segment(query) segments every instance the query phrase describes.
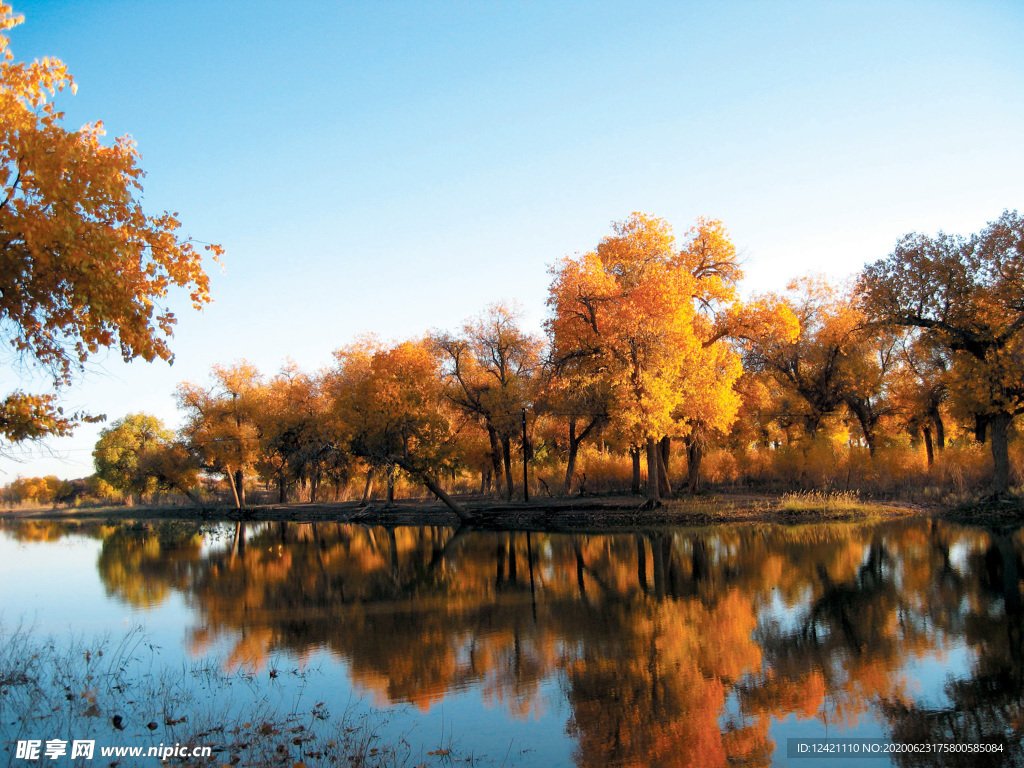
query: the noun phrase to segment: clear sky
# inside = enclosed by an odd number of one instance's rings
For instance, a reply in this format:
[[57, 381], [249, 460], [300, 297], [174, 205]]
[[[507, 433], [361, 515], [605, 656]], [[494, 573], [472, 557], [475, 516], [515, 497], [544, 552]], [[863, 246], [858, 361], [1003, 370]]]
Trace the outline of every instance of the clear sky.
[[[186, 234], [227, 248], [224, 272], [212, 264], [214, 304], [197, 314], [179, 296], [174, 366], [100, 358], [65, 396], [66, 405], [116, 417], [144, 409], [178, 426], [172, 391], [180, 380], [205, 381], [211, 365], [246, 358], [271, 375], [287, 357], [310, 371], [330, 362], [330, 352], [366, 331], [397, 339], [457, 326], [493, 301], [519, 300], [532, 327], [542, 323], [550, 265], [563, 256], [588, 250], [633, 210], [662, 216], [682, 235], [698, 215], [721, 218], [746, 256], [746, 291], [779, 290], [793, 277], [819, 271], [841, 279], [886, 254], [905, 232], [974, 232], [1008, 208], [1024, 209], [1024, 2], [968, 1], [646, 2], [313, 2], [31, 0], [14, 4], [27, 20], [9, 34], [17, 61], [52, 55], [65, 61], [78, 83], [78, 94], [58, 97], [69, 128], [102, 119], [111, 138], [129, 132], [139, 144], [148, 211], [178, 211]], [[23, 463], [0, 459], [0, 484], [22, 475], [86, 476], [99, 425], [22, 453]], [[6, 371], [0, 385], [41, 388], [31, 374]]]

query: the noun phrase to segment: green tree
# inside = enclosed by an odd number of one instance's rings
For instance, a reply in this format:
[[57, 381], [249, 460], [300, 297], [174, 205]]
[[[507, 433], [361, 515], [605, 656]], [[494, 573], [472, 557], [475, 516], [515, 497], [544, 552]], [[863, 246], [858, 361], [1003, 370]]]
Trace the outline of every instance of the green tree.
[[173, 434], [157, 417], [143, 413], [134, 413], [117, 420], [101, 432], [93, 454], [97, 477], [116, 489], [138, 498], [162, 490], [177, 489], [195, 502], [191, 489], [197, 481], [197, 466], [182, 446], [175, 444]]

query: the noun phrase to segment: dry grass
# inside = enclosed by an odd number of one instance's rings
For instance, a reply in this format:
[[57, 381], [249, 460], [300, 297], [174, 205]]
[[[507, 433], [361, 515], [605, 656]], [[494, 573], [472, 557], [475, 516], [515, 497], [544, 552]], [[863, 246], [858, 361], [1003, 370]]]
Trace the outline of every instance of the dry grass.
[[[186, 766], [359, 766], [363, 768], [399, 767], [424, 763], [423, 749], [414, 749], [403, 737], [393, 744], [381, 735], [389, 719], [387, 710], [329, 712], [324, 702], [305, 702], [302, 693], [308, 675], [320, 674], [318, 670], [280, 670], [272, 679], [241, 671], [226, 673], [213, 661], [176, 668], [160, 667], [157, 650], [139, 629], [132, 630], [119, 640], [41, 639], [25, 628], [0, 628], [0, 739], [12, 749], [19, 739], [95, 739], [95, 760], [61, 758], [61, 765], [87, 766], [99, 761], [99, 747], [152, 747], [175, 744], [213, 747], [212, 756], [203, 758], [167, 758], [170, 764]], [[54, 765], [42, 752], [38, 761], [19, 760], [19, 765]], [[446, 749], [429, 753], [454, 757], [449, 734]], [[471, 757], [461, 760], [471, 765], [480, 763]], [[284, 686], [277, 678], [295, 677]]]
[[824, 517], [858, 515], [876, 515], [886, 511], [880, 505], [861, 501], [856, 493], [850, 492], [832, 492], [811, 491], [807, 492], [785, 494], [780, 500], [778, 506], [778, 511], [788, 513], [814, 513]]

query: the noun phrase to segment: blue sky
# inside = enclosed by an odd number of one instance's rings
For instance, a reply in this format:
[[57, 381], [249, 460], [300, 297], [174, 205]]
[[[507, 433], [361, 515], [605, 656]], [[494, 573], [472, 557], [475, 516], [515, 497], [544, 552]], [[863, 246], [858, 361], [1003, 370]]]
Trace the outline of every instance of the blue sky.
[[[395, 339], [457, 326], [493, 301], [518, 300], [535, 328], [543, 320], [549, 266], [561, 257], [593, 248], [614, 222], [637, 210], [667, 218], [681, 235], [699, 215], [721, 218], [746, 257], [746, 291], [779, 290], [793, 277], [819, 271], [840, 279], [885, 254], [906, 231], [975, 232], [1007, 208], [1024, 208], [1024, 5], [1018, 2], [678, 2], [635, 4], [620, 2], [306, 2], [293, 9], [262, 2], [36, 2], [14, 5], [27, 21], [9, 34], [17, 61], [52, 55], [66, 62], [80, 89], [58, 99], [69, 127], [103, 119], [110, 138], [129, 132], [140, 145], [147, 209], [179, 211], [185, 234], [226, 247], [224, 273], [212, 264], [214, 304], [198, 314], [179, 297], [174, 366], [100, 358], [65, 396], [66, 404], [117, 417], [141, 409], [178, 424], [172, 394], [179, 380], [204, 381], [211, 365], [247, 358], [271, 375], [288, 356], [309, 370], [329, 363], [331, 351], [367, 330]], [[22, 463], [0, 459], [0, 484], [21, 475], [87, 476], [99, 427], [85, 427], [73, 437], [21, 452]], [[2, 386], [41, 386], [29, 373], [6, 373]]]

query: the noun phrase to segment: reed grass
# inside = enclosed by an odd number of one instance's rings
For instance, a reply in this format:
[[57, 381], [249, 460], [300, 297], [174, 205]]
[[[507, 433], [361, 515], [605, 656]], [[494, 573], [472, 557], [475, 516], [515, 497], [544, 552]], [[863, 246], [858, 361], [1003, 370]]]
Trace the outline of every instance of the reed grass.
[[820, 491], [809, 491], [805, 492], [784, 494], [778, 503], [778, 512], [801, 513], [815, 513], [824, 517], [840, 515], [847, 516], [852, 514], [863, 515], [869, 515], [878, 514], [884, 511], [880, 505], [874, 503], [861, 501], [857, 493], [849, 491], [826, 492]]
[[[242, 765], [262, 768], [271, 766], [389, 768], [450, 763], [458, 756], [451, 734], [441, 734], [442, 748], [415, 747], [404, 737], [384, 737], [391, 713], [381, 709], [359, 710], [353, 704], [340, 713], [332, 713], [325, 702], [314, 702], [302, 694], [308, 677], [321, 673], [316, 669], [277, 670], [270, 676], [241, 671], [225, 672], [214, 660], [161, 667], [158, 650], [137, 627], [116, 640], [108, 637], [97, 639], [41, 637], [22, 625], [9, 628], [0, 626], [0, 743], [13, 759], [18, 740], [95, 740], [96, 750], [93, 759], [61, 757], [60, 765], [88, 767], [100, 763], [100, 747], [151, 747], [162, 745], [211, 746], [210, 757], [168, 758], [166, 764], [201, 767]], [[18, 766], [56, 765], [41, 750], [39, 760], [17, 760]], [[121, 766], [140, 760], [158, 763], [154, 757], [122, 759]], [[481, 766], [480, 758], [459, 756], [462, 763]], [[280, 679], [290, 675], [296, 679], [283, 686]]]

